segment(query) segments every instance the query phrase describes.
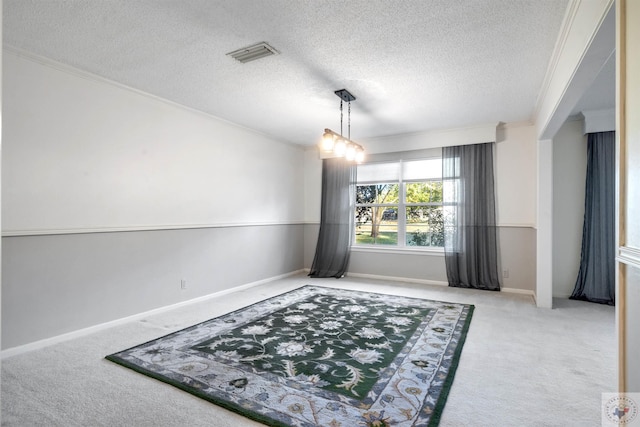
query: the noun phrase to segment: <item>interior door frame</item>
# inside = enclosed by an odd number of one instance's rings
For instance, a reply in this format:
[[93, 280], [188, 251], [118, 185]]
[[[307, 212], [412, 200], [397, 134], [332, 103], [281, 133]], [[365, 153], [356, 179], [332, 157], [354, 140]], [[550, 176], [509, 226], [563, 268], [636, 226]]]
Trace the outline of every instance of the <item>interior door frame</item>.
[[[637, 333], [637, 326], [627, 323], [628, 315], [638, 307], [629, 307], [629, 299], [631, 287], [640, 285], [636, 280], [630, 281], [629, 269], [640, 269], [640, 248], [637, 241], [629, 241], [628, 224], [635, 219], [628, 211], [628, 201], [637, 199], [637, 189], [633, 190], [628, 184], [631, 171], [629, 161], [637, 162], [636, 153], [633, 159], [628, 158], [631, 144], [636, 152], [640, 142], [637, 136], [640, 124], [631, 120], [630, 108], [634, 114], [638, 113], [640, 95], [633, 92], [638, 83], [637, 77], [630, 86], [627, 77], [634, 78], [638, 71], [638, 54], [633, 45], [639, 29], [627, 25], [632, 20], [640, 19], [640, 9], [637, 4], [633, 4], [632, 17], [628, 13], [628, 5], [637, 0], [616, 0], [616, 146], [618, 154], [616, 168], [616, 221], [616, 328], [618, 340], [618, 393], [638, 392], [639, 390], [630, 390], [630, 387], [638, 388], [638, 384], [630, 384], [629, 378], [637, 378], [637, 354], [630, 355], [630, 351], [637, 351], [637, 337], [631, 344], [629, 340], [633, 333]], [[633, 175], [638, 172], [633, 168]], [[633, 195], [628, 192], [634, 191]]]

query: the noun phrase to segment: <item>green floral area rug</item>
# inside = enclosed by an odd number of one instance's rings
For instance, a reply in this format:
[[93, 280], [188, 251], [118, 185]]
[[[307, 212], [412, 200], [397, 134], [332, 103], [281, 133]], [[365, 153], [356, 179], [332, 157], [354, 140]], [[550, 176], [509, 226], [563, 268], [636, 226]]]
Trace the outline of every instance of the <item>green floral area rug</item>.
[[250, 418], [271, 426], [328, 426], [332, 427], [375, 426], [434, 426], [438, 424], [455, 372], [472, 315], [474, 306], [398, 296], [312, 286], [306, 286], [106, 357], [109, 360], [174, 386]]

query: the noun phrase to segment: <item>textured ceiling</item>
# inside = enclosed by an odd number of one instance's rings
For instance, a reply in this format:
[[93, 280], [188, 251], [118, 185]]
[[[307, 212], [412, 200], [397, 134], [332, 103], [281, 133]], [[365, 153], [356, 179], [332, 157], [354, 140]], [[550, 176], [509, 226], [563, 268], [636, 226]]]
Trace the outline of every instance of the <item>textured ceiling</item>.
[[[568, 0], [326, 0], [322, 1], [286, 0], [4, 0], [4, 42], [9, 46], [40, 55], [193, 108], [292, 143], [308, 145], [317, 143], [324, 127], [340, 130], [339, 99], [332, 92], [345, 87], [358, 98], [352, 105], [352, 139], [499, 122], [531, 121], [538, 95], [561, 26]], [[224, 54], [264, 40], [279, 50], [281, 54], [242, 65]]]

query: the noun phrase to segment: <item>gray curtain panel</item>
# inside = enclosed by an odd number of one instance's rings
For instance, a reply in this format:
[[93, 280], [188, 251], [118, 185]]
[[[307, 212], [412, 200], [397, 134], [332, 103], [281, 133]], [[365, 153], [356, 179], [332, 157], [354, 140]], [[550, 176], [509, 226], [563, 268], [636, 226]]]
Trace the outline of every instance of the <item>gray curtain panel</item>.
[[615, 301], [615, 163], [616, 159], [615, 142], [615, 132], [588, 133], [587, 173], [585, 191], [585, 207], [580, 267], [574, 290], [570, 298], [605, 304], [614, 305]]
[[322, 177], [321, 220], [317, 245], [314, 259], [309, 276], [319, 278], [332, 277], [339, 278], [343, 276], [347, 269], [353, 236], [355, 200], [356, 165], [341, 158], [323, 159]]
[[493, 143], [478, 144], [443, 148], [443, 194], [445, 225], [445, 261], [449, 286], [500, 291], [498, 260], [493, 163]]

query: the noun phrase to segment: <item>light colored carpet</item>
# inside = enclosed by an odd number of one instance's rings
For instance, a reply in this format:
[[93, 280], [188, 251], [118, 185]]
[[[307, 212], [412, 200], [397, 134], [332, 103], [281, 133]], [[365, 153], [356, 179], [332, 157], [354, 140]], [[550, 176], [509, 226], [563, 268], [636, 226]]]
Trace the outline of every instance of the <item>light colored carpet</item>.
[[519, 295], [360, 279], [313, 279], [298, 275], [145, 318], [77, 339], [2, 360], [2, 426], [188, 426], [239, 427], [261, 425], [163, 383], [104, 360], [104, 356], [307, 284], [395, 294], [470, 304], [476, 307], [455, 379], [441, 421], [442, 426], [600, 426], [601, 393], [615, 391], [615, 325], [613, 308], [579, 301], [555, 300], [554, 310], [536, 309], [531, 298]]

